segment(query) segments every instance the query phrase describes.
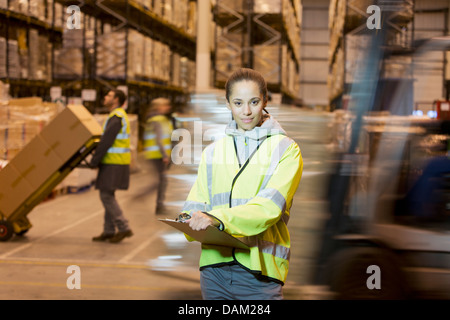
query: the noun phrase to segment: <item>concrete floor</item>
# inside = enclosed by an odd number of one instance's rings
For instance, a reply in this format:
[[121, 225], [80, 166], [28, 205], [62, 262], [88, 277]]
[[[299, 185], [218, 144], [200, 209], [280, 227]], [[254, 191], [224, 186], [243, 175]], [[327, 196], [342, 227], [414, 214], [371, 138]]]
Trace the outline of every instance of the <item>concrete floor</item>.
[[[101, 233], [103, 222], [103, 209], [97, 191], [92, 188], [81, 193], [61, 195], [38, 205], [28, 216], [33, 226], [24, 237], [13, 237], [10, 241], [0, 243], [0, 299], [165, 299], [169, 300], [190, 299], [201, 299], [199, 281], [198, 260], [201, 246], [197, 243], [188, 243], [180, 232], [158, 221], [157, 218], [176, 218], [196, 177], [197, 164], [172, 165], [169, 171], [169, 184], [166, 200], [167, 214], [155, 215], [155, 191], [145, 192], [153, 183], [154, 173], [146, 167], [140, 158], [140, 169], [131, 175], [131, 188], [127, 191], [117, 191], [117, 197], [135, 235], [118, 244], [92, 242], [90, 238]], [[319, 299], [329, 297], [325, 289], [309, 285], [313, 267], [312, 259], [318, 247], [318, 239], [325, 215], [324, 178], [327, 171], [327, 158], [330, 140], [329, 131], [330, 114], [283, 106], [268, 107], [290, 136], [299, 143], [304, 161], [303, 177], [296, 195], [289, 223], [292, 245], [290, 272], [284, 289], [285, 299]], [[210, 94], [194, 96], [184, 126], [191, 134], [197, 129], [201, 118], [201, 132], [193, 135], [194, 148], [192, 156], [196, 157], [199, 153], [194, 151], [210, 143], [201, 138], [201, 134], [223, 126], [229, 121], [230, 115], [223, 102], [223, 98]], [[72, 279], [68, 269], [72, 265], [79, 266], [81, 289], [68, 289], [67, 281]]]

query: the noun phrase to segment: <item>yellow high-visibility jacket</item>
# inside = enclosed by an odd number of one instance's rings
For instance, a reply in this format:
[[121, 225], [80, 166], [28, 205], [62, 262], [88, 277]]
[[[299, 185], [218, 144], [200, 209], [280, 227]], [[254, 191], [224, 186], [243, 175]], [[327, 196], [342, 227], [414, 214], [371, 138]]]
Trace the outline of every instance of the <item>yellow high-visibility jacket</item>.
[[117, 135], [115, 140], [112, 146], [108, 150], [101, 163], [105, 164], [109, 164], [128, 165], [131, 163], [130, 140], [130, 125], [128, 117], [126, 112], [123, 108], [119, 107], [111, 111], [103, 126], [103, 130], [105, 130], [109, 119], [110, 119], [114, 116], [121, 118], [122, 123], [122, 127], [120, 131]]
[[156, 132], [152, 129], [151, 122], [156, 122], [160, 124], [161, 129], [162, 133], [161, 140], [162, 146], [167, 156], [170, 157], [172, 149], [171, 138], [172, 133], [173, 129], [173, 125], [170, 119], [163, 115], [157, 115], [148, 119], [144, 135], [144, 152], [145, 158], [150, 159], [161, 159], [163, 156], [160, 150], [157, 140]]
[[[204, 150], [199, 166], [197, 179], [190, 192], [182, 211], [188, 213], [198, 211], [206, 211], [222, 223], [223, 231], [237, 237], [249, 245], [250, 250], [203, 244], [200, 260], [200, 270], [206, 267], [223, 265], [237, 262], [249, 271], [269, 278], [283, 284], [288, 274], [290, 251], [290, 238], [287, 226], [293, 198], [301, 179], [303, 163], [299, 146], [287, 136], [275, 120], [271, 118], [260, 127], [253, 129], [257, 131], [256, 136], [248, 131], [244, 139], [246, 147], [250, 141], [258, 145], [248, 156], [247, 161], [239, 161], [236, 143], [240, 143], [237, 130], [228, 131], [225, 137], [211, 144]], [[275, 130], [271, 127], [276, 122]]]

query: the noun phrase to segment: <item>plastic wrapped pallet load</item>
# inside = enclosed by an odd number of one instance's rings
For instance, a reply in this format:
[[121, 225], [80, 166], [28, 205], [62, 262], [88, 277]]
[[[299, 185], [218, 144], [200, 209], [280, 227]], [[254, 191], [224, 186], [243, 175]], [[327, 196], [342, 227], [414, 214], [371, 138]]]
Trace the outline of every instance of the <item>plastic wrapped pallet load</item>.
[[115, 32], [109, 32], [97, 37], [97, 74], [108, 79], [125, 78], [126, 74], [125, 64], [126, 52], [126, 33], [123, 31], [117, 31]]
[[20, 79], [21, 69], [19, 54], [19, 51], [18, 44], [17, 40], [8, 40], [8, 74], [9, 78], [16, 79]]
[[144, 77], [149, 78], [151, 78], [154, 72], [153, 63], [153, 41], [152, 39], [148, 37], [144, 37], [144, 44], [143, 65], [143, 69]]
[[276, 84], [280, 83], [280, 68], [279, 64], [280, 54], [280, 45], [263, 45], [265, 46], [258, 45], [254, 45], [254, 66], [255, 70], [259, 71], [265, 78], [267, 82], [272, 84]]
[[254, 12], [259, 13], [280, 13], [281, 11], [282, 6], [281, 4], [281, 0], [255, 0], [254, 3]]
[[220, 81], [226, 81], [233, 71], [241, 67], [242, 63], [241, 52], [241, 46], [243, 35], [241, 34], [227, 34], [225, 38], [225, 36], [220, 37], [217, 42], [216, 55], [216, 70], [218, 71], [216, 79]]
[[6, 160], [12, 159], [28, 143], [55, 117], [58, 112], [58, 107], [56, 104], [43, 102], [41, 98], [21, 98], [19, 99], [11, 99], [7, 105], [3, 105], [0, 109], [0, 116], [2, 125], [0, 129], [3, 138], [0, 142], [2, 150], [0, 157]]

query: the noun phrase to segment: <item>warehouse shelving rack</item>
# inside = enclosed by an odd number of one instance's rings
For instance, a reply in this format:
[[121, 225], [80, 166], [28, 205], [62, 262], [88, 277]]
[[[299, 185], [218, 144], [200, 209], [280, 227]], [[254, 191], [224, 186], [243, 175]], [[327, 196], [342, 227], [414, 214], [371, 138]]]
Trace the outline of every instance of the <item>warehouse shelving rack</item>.
[[[169, 46], [171, 51], [187, 58], [191, 61], [195, 61], [196, 53], [196, 38], [185, 30], [169, 22], [148, 8], [133, 0], [87, 0], [83, 1], [69, 0], [57, 0], [50, 2], [54, 13], [56, 3], [63, 5], [61, 16], [64, 20], [66, 8], [71, 5], [79, 6], [85, 20], [94, 17], [95, 21], [95, 32], [93, 42], [93, 47], [88, 47], [86, 31], [82, 27], [83, 46], [82, 50], [83, 64], [81, 75], [69, 71], [65, 76], [55, 75], [55, 68], [58, 64], [55, 60], [55, 50], [62, 48], [65, 21], [62, 21], [63, 28], [56, 26], [54, 15], [51, 23], [41, 21], [26, 14], [0, 9], [0, 36], [4, 37], [7, 44], [14, 28], [22, 28], [26, 30], [35, 29], [49, 36], [49, 41], [53, 44], [52, 53], [52, 70], [51, 81], [20, 79], [13, 79], [8, 75], [0, 80], [10, 84], [10, 94], [14, 97], [38, 96], [50, 101], [50, 87], [57, 86], [62, 88], [63, 97], [80, 97], [83, 89], [94, 89], [97, 93], [96, 101], [83, 103], [92, 112], [102, 112], [101, 99], [109, 89], [119, 86], [125, 86], [128, 90], [128, 109], [130, 113], [144, 113], [141, 109], [146, 107], [151, 100], [158, 96], [164, 96], [169, 98], [173, 101], [176, 108], [186, 102], [188, 92], [186, 88], [174, 85], [169, 81], [156, 78], [143, 77], [129, 78], [127, 74], [127, 54], [124, 58], [125, 68], [124, 77], [112, 78], [101, 77], [97, 74], [96, 63], [97, 37], [101, 35], [104, 24], [110, 24], [117, 30], [123, 30], [128, 34], [128, 29], [133, 29], [142, 34]], [[128, 37], [126, 37], [126, 45], [128, 50]], [[71, 66], [67, 64], [66, 69], [70, 70]]]
[[[0, 76], [0, 80], [10, 85], [10, 93], [12, 97], [33, 96], [49, 97], [48, 93], [52, 84], [48, 79], [44, 80], [31, 80], [26, 77], [16, 76], [9, 75], [11, 74], [8, 62], [9, 58], [9, 40], [18, 40], [18, 30], [22, 29], [28, 43], [28, 34], [31, 29], [37, 30], [41, 34], [47, 35], [50, 43], [57, 43], [61, 42], [63, 29], [54, 25], [55, 22], [43, 21], [33, 16], [27, 15], [23, 13], [11, 11], [4, 8], [0, 8], [0, 36], [6, 40], [5, 63], [5, 74]], [[52, 4], [52, 10], [54, 10], [54, 4]], [[45, 3], [46, 7], [50, 4]]]
[[[215, 46], [216, 50], [213, 63], [214, 69], [214, 86], [220, 88], [224, 86], [226, 80], [235, 68], [242, 67], [255, 68], [264, 75], [268, 83], [268, 89], [272, 92], [282, 94], [284, 102], [290, 102], [298, 100], [299, 92], [298, 88], [300, 64], [300, 38], [301, 10], [300, 1], [286, 0], [271, 3], [270, 7], [274, 11], [260, 10], [259, 5], [263, 2], [254, 0], [240, 1], [218, 0], [213, 9], [216, 27], [215, 34]], [[283, 68], [288, 58], [293, 62], [295, 74], [291, 77], [295, 77], [294, 86], [289, 87], [285, 80], [287, 76], [287, 68]], [[288, 20], [283, 9], [287, 6], [291, 9], [295, 18], [295, 28], [289, 25], [293, 19]]]
[[[412, 85], [412, 75], [408, 60], [412, 52], [412, 47], [414, 40], [414, 0], [406, 0], [389, 1], [381, 0], [331, 0], [329, 10], [329, 16], [330, 42], [328, 62], [329, 68], [328, 84], [329, 88], [329, 100], [330, 110], [346, 108], [346, 96], [349, 92], [353, 81], [352, 76], [348, 71], [350, 64], [356, 62], [354, 57], [349, 57], [347, 50], [348, 38], [361, 36], [359, 42], [364, 41], [363, 36], [368, 36], [378, 31], [375, 29], [368, 29], [366, 22], [370, 15], [366, 11], [370, 5], [378, 5], [382, 10], [382, 28], [388, 28], [387, 44], [381, 48], [384, 57], [381, 62], [380, 81], [388, 86], [398, 81], [408, 82]], [[387, 68], [392, 63], [403, 64], [403, 69], [407, 70], [401, 77], [389, 79], [384, 77], [388, 72]], [[380, 102], [375, 102], [375, 108], [380, 107]], [[396, 57], [404, 62], [395, 61]]]

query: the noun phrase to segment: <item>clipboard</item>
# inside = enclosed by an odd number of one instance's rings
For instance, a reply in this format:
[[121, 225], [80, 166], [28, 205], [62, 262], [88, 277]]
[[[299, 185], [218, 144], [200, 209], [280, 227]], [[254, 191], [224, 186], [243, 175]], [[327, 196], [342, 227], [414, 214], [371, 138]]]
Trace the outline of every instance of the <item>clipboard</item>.
[[249, 247], [243, 242], [223, 231], [218, 230], [217, 228], [212, 226], [208, 226], [205, 230], [197, 231], [193, 230], [188, 224], [170, 219], [158, 219], [158, 220], [171, 226], [188, 235], [197, 241], [205, 244], [209, 244], [222, 246], [233, 247], [243, 249], [249, 249]]

